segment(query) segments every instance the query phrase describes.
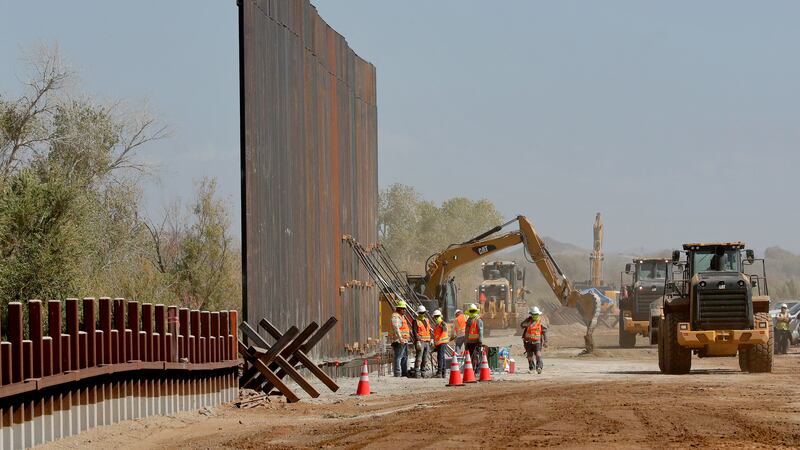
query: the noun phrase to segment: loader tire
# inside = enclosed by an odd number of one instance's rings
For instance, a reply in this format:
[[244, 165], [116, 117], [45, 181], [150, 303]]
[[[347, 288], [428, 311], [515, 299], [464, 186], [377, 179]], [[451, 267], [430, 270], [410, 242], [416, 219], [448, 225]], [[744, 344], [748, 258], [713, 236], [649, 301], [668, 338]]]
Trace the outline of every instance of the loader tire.
[[754, 318], [756, 323], [763, 321], [768, 322], [769, 337], [768, 342], [764, 344], [760, 344], [751, 346], [748, 352], [749, 356], [748, 370], [753, 373], [767, 373], [772, 371], [773, 364], [774, 344], [774, 332], [771, 318], [768, 313], [757, 313]]
[[[659, 370], [663, 373], [665, 373], [665, 358], [666, 360], [663, 342], [663, 333], [657, 333], [658, 357], [658, 362]], [[665, 326], [663, 318], [659, 318], [659, 331]]]
[[686, 374], [690, 372], [691, 366], [691, 350], [678, 344], [678, 324], [683, 321], [686, 321], [682, 314], [673, 312], [665, 313], [664, 328], [659, 330], [660, 334], [664, 336], [662, 339], [664, 351], [664, 373], [671, 374]]
[[750, 360], [750, 354], [751, 346], [740, 346], [738, 353], [738, 357], [740, 370], [743, 372], [749, 372], [750, 370], [749, 366]]
[[619, 346], [622, 348], [634, 348], [636, 343], [636, 334], [632, 334], [625, 331], [624, 328], [623, 315], [620, 311], [618, 324], [619, 332]]

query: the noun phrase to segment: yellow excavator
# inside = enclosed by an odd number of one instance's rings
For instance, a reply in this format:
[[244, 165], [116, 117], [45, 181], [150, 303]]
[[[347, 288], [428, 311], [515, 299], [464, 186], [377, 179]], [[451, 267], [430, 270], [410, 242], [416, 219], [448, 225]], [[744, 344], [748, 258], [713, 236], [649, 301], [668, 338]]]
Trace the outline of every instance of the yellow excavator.
[[[452, 271], [459, 267], [507, 248], [523, 243], [527, 254], [540, 271], [549, 286], [562, 305], [577, 308], [588, 328], [586, 338], [587, 351], [592, 351], [591, 333], [600, 310], [600, 300], [591, 293], [583, 293], [575, 288], [560, 268], [548, 250], [529, 219], [518, 215], [515, 219], [491, 229], [463, 243], [451, 245], [443, 251], [435, 254], [428, 258], [424, 283], [424, 295], [431, 299], [439, 299], [441, 291], [448, 285]], [[498, 235], [503, 229], [516, 222], [519, 229]]]

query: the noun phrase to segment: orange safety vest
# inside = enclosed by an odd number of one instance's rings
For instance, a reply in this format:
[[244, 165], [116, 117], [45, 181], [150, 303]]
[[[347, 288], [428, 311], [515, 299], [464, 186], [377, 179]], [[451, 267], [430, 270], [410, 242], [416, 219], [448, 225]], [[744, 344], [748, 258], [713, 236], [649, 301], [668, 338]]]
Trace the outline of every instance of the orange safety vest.
[[416, 318], [416, 329], [418, 341], [419, 340], [423, 342], [428, 342], [431, 340], [430, 331], [430, 324], [427, 318], [421, 320]]
[[536, 343], [541, 340], [542, 331], [542, 327], [541, 320], [535, 322], [531, 322], [526, 329], [524, 335], [523, 339], [527, 341]]
[[447, 323], [443, 322], [437, 324], [434, 330], [434, 342], [437, 347], [441, 345], [449, 343], [450, 340], [447, 329]]
[[400, 335], [399, 337], [406, 341], [410, 341], [410, 327], [405, 315], [400, 315], [398, 312], [393, 314], [400, 317], [402, 321], [399, 329], [400, 331]]
[[464, 336], [466, 331], [466, 327], [467, 319], [465, 315], [461, 314], [455, 318], [455, 328], [454, 332], [457, 337]]
[[478, 324], [479, 319], [477, 318], [471, 318], [467, 320], [467, 329], [468, 329], [466, 337], [466, 342], [471, 343], [475, 343], [479, 342], [480, 338], [480, 330]]

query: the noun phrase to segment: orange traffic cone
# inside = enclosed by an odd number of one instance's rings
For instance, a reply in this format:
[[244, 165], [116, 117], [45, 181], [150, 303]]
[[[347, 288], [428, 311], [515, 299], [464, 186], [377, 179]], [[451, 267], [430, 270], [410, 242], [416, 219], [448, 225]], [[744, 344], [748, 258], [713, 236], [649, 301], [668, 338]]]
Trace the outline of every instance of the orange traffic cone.
[[451, 367], [450, 372], [449, 383], [445, 386], [464, 386], [462, 376], [459, 367], [458, 358], [455, 352], [452, 357]]
[[483, 382], [486, 381], [492, 381], [491, 373], [488, 364], [486, 353], [482, 353], [482, 361], [480, 366], [479, 375], [479, 381]]
[[368, 367], [367, 360], [364, 360], [364, 363], [360, 377], [357, 389], [356, 395], [361, 396], [365, 396], [370, 395], [371, 392], [370, 389], [368, 371]]
[[472, 366], [471, 355], [465, 351], [465, 359], [463, 379], [463, 383], [475, 383], [476, 381], [475, 374]]

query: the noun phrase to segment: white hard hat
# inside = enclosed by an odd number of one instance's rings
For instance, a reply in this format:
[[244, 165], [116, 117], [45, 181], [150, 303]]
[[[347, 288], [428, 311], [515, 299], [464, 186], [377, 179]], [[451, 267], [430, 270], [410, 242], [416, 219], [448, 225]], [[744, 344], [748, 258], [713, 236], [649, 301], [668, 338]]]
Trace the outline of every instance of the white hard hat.
[[477, 305], [473, 303], [472, 302], [469, 306], [469, 309], [478, 309]]
[[457, 315], [460, 313], [463, 313], [463, 311], [459, 309], [457, 309], [454, 314]]
[[417, 313], [420, 314], [426, 313], [427, 311], [426, 307], [424, 305], [420, 305], [418, 309], [417, 308]]
[[529, 314], [532, 315], [539, 315], [541, 314], [541, 310], [537, 307], [539, 306], [534, 306], [529, 310]]
[[781, 308], [788, 308], [788, 305], [786, 303], [782, 303], [784, 304], [781, 304]]
[[432, 315], [435, 317], [438, 316], [442, 316], [441, 310], [437, 309], [435, 310], [434, 310]]

